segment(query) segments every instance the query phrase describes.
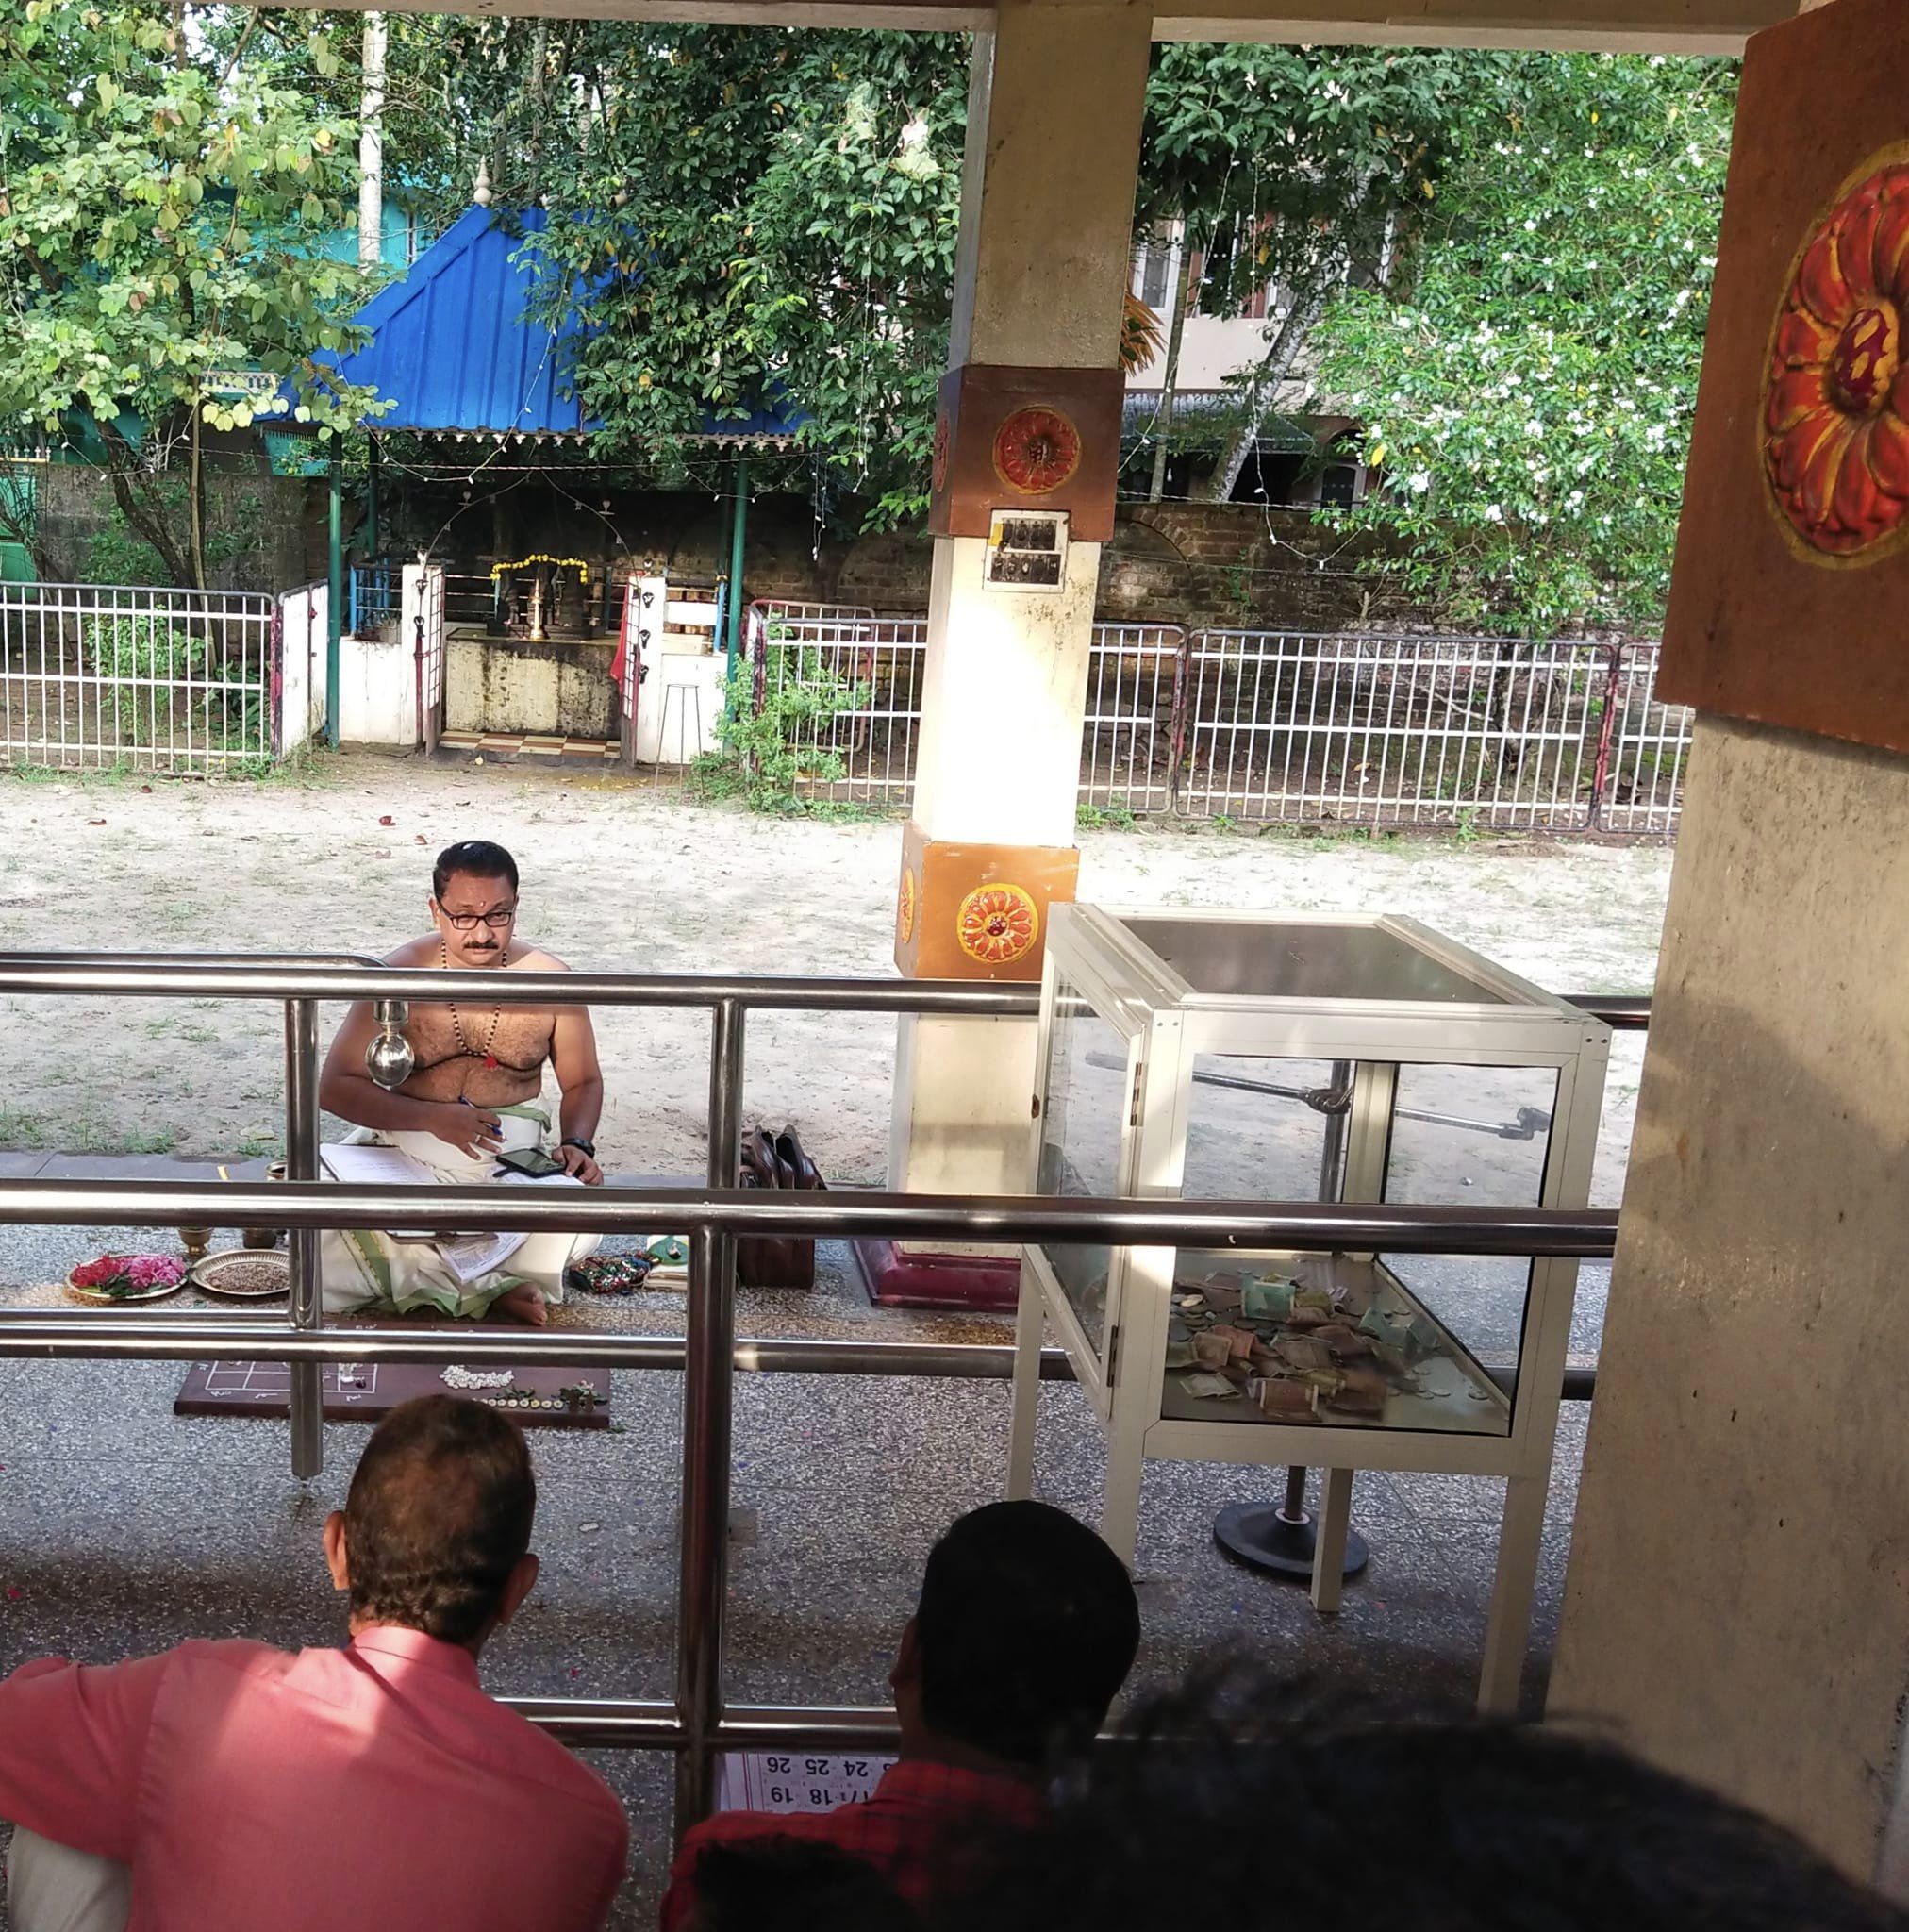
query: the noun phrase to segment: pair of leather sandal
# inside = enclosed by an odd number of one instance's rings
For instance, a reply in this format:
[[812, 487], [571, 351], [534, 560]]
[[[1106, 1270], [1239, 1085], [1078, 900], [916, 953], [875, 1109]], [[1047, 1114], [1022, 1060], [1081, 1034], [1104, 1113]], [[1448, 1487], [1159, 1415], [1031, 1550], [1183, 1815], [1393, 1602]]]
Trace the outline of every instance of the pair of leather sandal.
[[[740, 1179], [744, 1189], [771, 1189], [790, 1191], [826, 1191], [826, 1183], [792, 1126], [773, 1135], [759, 1127], [744, 1134], [740, 1149]], [[737, 1244], [738, 1277], [743, 1286], [813, 1290], [815, 1278], [814, 1241], [781, 1236], [744, 1237]]]

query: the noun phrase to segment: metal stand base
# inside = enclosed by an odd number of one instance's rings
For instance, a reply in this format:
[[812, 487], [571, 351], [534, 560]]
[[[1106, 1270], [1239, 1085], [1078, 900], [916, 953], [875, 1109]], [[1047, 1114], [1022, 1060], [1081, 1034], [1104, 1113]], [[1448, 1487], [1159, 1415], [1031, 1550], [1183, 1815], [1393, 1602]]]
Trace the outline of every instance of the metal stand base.
[[[1310, 1580], [1314, 1568], [1316, 1539], [1314, 1518], [1303, 1510], [1296, 1522], [1287, 1517], [1282, 1506], [1270, 1504], [1231, 1504], [1221, 1511], [1214, 1523], [1214, 1539], [1231, 1557], [1256, 1569], [1301, 1581]], [[1350, 1579], [1367, 1567], [1370, 1555], [1367, 1543], [1354, 1532], [1348, 1529], [1342, 1574]]]

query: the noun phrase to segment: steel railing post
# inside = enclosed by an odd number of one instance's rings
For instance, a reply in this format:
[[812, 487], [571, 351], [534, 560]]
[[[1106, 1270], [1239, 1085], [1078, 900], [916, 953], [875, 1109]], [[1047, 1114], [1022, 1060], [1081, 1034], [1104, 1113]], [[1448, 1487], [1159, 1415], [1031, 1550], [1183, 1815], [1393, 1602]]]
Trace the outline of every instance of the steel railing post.
[[[735, 1239], [702, 1226], [691, 1237], [683, 1412], [683, 1474], [677, 1629], [677, 1702], [687, 1739], [677, 1765], [674, 1826], [677, 1839], [714, 1807], [715, 1735], [722, 1714], [723, 1611], [726, 1591], [734, 1345]], [[740, 1000], [723, 999], [712, 1009], [707, 1177], [710, 1188], [730, 1189], [739, 1185], [746, 1008]]]
[[[1322, 1113], [1323, 1136], [1319, 1184], [1319, 1199], [1325, 1203], [1338, 1203], [1343, 1194], [1349, 1155], [1351, 1101], [1354, 1063], [1344, 1059], [1334, 1061], [1328, 1103]], [[1285, 1498], [1276, 1520], [1282, 1527], [1295, 1531], [1309, 1531], [1313, 1525], [1305, 1507], [1308, 1471], [1304, 1465], [1288, 1467]]]
[[[286, 1173], [289, 1183], [319, 1179], [320, 1112], [317, 1091], [317, 1005], [310, 999], [287, 1000], [285, 1013], [287, 1095]], [[290, 1364], [290, 1412], [292, 1472], [301, 1481], [315, 1478], [324, 1468], [322, 1365], [315, 1361]], [[322, 1326], [323, 1300], [319, 1252], [320, 1229], [295, 1226], [289, 1235], [290, 1315], [293, 1327], [313, 1332]]]

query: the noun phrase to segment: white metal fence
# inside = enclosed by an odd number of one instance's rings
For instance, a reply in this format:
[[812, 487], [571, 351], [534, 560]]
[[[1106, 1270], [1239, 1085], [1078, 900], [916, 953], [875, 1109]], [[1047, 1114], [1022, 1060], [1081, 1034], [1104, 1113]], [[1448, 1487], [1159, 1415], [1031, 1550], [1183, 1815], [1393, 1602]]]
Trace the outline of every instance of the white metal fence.
[[1171, 809], [1180, 755], [1179, 736], [1187, 663], [1186, 633], [1174, 625], [1097, 625], [1091, 646], [1083, 742], [1080, 802], [1095, 808], [1151, 813]]
[[[1654, 698], [1658, 645], [1099, 625], [1091, 647], [1080, 785], [1081, 805], [1100, 810], [1299, 824], [1602, 831], [1658, 837], [1675, 830], [1691, 716]], [[51, 584], [0, 584], [0, 758], [11, 763], [206, 772], [257, 764], [292, 750], [323, 724], [322, 586], [277, 600], [251, 593]], [[911, 805], [926, 655], [927, 620], [826, 604], [755, 604], [746, 627], [755, 707], [774, 707], [806, 793], [899, 811]]]
[[1598, 780], [1598, 820], [1607, 830], [1663, 835], [1675, 830], [1690, 739], [1692, 713], [1687, 708], [1665, 706], [1654, 698], [1654, 684], [1661, 646], [1653, 642], [1615, 647]]
[[1463, 822], [1526, 827], [1582, 826], [1587, 822], [1599, 703], [1608, 654], [1596, 645], [1427, 637], [1329, 636], [1208, 630], [1190, 637], [1188, 746], [1176, 801], [1187, 811], [1278, 821], [1403, 824]]
[[0, 758], [14, 764], [203, 772], [261, 763], [274, 756], [280, 634], [275, 601], [265, 594], [26, 582], [0, 585]]
[[794, 751], [805, 789], [817, 796], [884, 808], [905, 808], [912, 796], [928, 623], [921, 617], [882, 617], [859, 608], [796, 604], [751, 605], [746, 630], [757, 712], [772, 703], [783, 715], [785, 740]]
[[[1080, 801], [1093, 809], [1313, 824], [1601, 831], [1663, 836], [1674, 830], [1690, 729], [1689, 711], [1654, 700], [1657, 644], [1097, 625], [1090, 653]], [[926, 620], [845, 606], [752, 605], [748, 633], [757, 712], [774, 697], [807, 794], [904, 810], [910, 804], [926, 644]]]

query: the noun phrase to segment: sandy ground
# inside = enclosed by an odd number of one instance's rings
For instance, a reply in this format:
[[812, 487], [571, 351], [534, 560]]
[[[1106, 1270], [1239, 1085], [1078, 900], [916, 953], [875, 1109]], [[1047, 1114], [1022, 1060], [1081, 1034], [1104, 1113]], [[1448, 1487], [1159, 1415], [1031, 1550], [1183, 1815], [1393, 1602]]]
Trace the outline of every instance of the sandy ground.
[[[0, 948], [382, 952], [423, 928], [431, 856], [454, 839], [486, 836], [509, 845], [523, 866], [523, 931], [579, 968], [692, 972], [888, 974], [898, 824], [783, 822], [702, 807], [626, 780], [517, 767], [456, 768], [358, 755], [328, 760], [315, 775], [256, 784], [0, 778]], [[1080, 896], [1107, 903], [1408, 912], [1557, 991], [1649, 991], [1670, 860], [1664, 848], [1312, 840], [1178, 828], [1084, 834]], [[263, 1003], [14, 999], [0, 1002], [12, 1095], [0, 1100], [0, 1147], [251, 1157], [278, 1148], [283, 1085], [280, 1013]], [[748, 1114], [798, 1126], [827, 1173], [874, 1181], [885, 1168], [894, 1021], [761, 1014], [750, 1022]], [[596, 1017], [610, 1095], [601, 1141], [608, 1165], [646, 1172], [693, 1172], [704, 1160], [706, 1021], [694, 1011], [619, 1009]], [[1635, 1044], [1621, 1041], [1614, 1061], [1599, 1193], [1613, 1200], [1635, 1086]]]

